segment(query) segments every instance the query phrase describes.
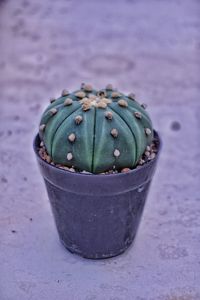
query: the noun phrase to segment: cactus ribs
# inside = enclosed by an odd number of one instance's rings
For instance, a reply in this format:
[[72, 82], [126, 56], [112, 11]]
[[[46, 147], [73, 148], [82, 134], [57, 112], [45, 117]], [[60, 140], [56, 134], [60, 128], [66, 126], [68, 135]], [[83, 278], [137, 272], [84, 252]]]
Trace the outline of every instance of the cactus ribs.
[[41, 141], [40, 156], [48, 162], [67, 170], [74, 171], [82, 171], [97, 174], [107, 174], [127, 171], [145, 163], [155, 157], [157, 149], [154, 140], [152, 123], [150, 118], [145, 109], [145, 105], [140, 105], [135, 99], [135, 95], [131, 93], [128, 96], [114, 89], [109, 83], [105, 89], [95, 90], [90, 84], [82, 84], [80, 89], [71, 93], [66, 90], [64, 90], [59, 98], [50, 98], [50, 104], [44, 112], [40, 122], [39, 132]]

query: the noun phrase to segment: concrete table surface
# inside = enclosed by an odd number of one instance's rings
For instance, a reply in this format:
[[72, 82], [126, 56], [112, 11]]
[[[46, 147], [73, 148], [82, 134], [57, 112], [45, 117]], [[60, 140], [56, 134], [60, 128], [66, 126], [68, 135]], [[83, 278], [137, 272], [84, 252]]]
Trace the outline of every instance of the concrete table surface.
[[[200, 2], [196, 0], [159, 0], [63, 1], [0, 0], [0, 179], [0, 300], [52, 300], [56, 299], [73, 300], [200, 300], [200, 166], [200, 116]], [[122, 91], [134, 92], [139, 100], [148, 104], [154, 127], [160, 131], [164, 144], [162, 153], [147, 202], [138, 234], [133, 246], [123, 255], [112, 259], [97, 261], [83, 259], [66, 251], [59, 242], [43, 181], [40, 175], [32, 149], [32, 140], [37, 128], [40, 116], [50, 97], [59, 95], [63, 87], [72, 90], [82, 82], [89, 82], [101, 88], [107, 83], [112, 83]]]

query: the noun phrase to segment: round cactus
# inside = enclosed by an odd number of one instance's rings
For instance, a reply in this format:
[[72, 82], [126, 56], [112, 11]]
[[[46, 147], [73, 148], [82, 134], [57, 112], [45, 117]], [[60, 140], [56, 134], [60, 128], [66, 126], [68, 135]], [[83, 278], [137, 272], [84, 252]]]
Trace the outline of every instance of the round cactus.
[[39, 131], [40, 137], [54, 163], [60, 164], [93, 173], [100, 173], [111, 169], [115, 169], [119, 170], [126, 167], [134, 168], [137, 164], [145, 151], [146, 147], [151, 144], [153, 137], [153, 132], [152, 123], [145, 109], [144, 105], [140, 105], [135, 99], [133, 93], [127, 96], [113, 89], [111, 85], [107, 85], [105, 89], [95, 91], [91, 85], [82, 84], [81, 89], [71, 93], [64, 90], [58, 99], [51, 99], [50, 104], [42, 115]]

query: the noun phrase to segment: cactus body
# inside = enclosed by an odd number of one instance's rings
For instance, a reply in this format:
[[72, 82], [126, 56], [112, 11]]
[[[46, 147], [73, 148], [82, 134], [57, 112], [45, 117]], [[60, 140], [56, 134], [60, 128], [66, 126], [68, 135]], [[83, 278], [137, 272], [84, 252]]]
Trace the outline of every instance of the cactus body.
[[61, 97], [51, 102], [43, 114], [41, 120], [39, 130], [41, 141], [43, 141], [47, 151], [51, 157], [53, 162], [97, 174], [114, 168], [118, 169], [122, 169], [126, 167], [133, 168], [137, 165], [147, 146], [151, 144], [153, 137], [153, 130], [151, 121], [146, 111], [139, 103], [134, 100], [132, 95], [127, 96], [113, 89], [109, 84], [107, 88], [99, 91], [92, 89], [91, 85], [86, 85], [82, 84], [81, 89], [71, 93], [63, 92]]

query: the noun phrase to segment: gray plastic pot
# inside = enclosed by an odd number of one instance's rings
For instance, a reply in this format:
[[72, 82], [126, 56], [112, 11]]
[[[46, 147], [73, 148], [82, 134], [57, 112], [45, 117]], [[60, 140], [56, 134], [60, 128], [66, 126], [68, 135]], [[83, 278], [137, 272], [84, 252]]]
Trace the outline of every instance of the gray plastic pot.
[[[58, 168], [41, 159], [38, 153], [40, 142], [39, 134], [34, 138], [34, 149], [41, 172], [44, 179], [60, 239], [64, 245], [70, 252], [78, 254], [83, 257], [96, 259], [112, 257], [118, 255], [126, 250], [134, 240], [142, 214], [147, 194], [156, 165], [159, 156], [157, 155], [155, 159], [127, 173], [123, 173], [107, 175], [99, 175], [75, 173]], [[160, 139], [157, 133], [154, 132], [157, 139], [158, 146], [158, 155], [160, 150]]]

